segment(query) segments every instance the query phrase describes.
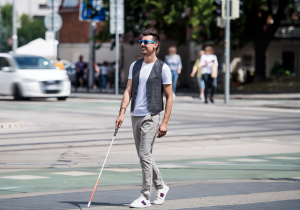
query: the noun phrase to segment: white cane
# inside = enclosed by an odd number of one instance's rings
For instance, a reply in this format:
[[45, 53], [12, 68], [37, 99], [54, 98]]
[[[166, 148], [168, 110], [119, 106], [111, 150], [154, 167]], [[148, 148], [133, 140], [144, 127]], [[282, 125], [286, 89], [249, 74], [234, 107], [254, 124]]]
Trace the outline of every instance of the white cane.
[[91, 202], [96, 189], [98, 183], [103, 170], [105, 164], [110, 150], [114, 140], [117, 134], [119, 127], [119, 125], [115, 131], [114, 135], [109, 148], [106, 156], [104, 161], [99, 175], [94, 188], [90, 199], [88, 204], [87, 207], [90, 207]]

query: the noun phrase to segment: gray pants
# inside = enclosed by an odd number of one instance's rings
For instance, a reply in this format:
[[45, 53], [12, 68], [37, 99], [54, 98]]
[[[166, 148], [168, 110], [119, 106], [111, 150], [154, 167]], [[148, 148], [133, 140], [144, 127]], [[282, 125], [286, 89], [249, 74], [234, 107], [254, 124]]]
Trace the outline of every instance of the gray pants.
[[137, 151], [142, 169], [143, 183], [141, 193], [145, 196], [146, 200], [150, 198], [150, 193], [152, 182], [157, 190], [162, 189], [164, 184], [159, 170], [152, 158], [152, 150], [156, 135], [156, 133], [159, 127], [159, 114], [154, 116], [149, 115], [145, 116], [131, 116], [133, 131], [134, 138]]

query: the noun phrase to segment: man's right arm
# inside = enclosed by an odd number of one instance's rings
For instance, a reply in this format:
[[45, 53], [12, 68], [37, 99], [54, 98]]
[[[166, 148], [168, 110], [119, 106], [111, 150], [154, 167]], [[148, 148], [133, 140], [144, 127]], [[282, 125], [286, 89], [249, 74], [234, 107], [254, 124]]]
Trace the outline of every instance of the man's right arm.
[[126, 90], [125, 90], [122, 101], [118, 118], [117, 117], [115, 129], [117, 129], [117, 127], [121, 127], [122, 124], [124, 120], [124, 115], [127, 107], [129, 103], [131, 98], [132, 88], [132, 79], [128, 79]]

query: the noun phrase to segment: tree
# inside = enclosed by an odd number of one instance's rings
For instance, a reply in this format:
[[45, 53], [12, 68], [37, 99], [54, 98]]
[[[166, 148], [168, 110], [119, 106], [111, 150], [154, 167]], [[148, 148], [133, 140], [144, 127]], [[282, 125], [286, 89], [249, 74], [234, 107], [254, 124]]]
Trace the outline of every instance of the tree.
[[[208, 27], [211, 23], [213, 19], [212, 13], [214, 9], [212, 5], [214, 0], [162, 0], [158, 1], [154, 0], [124, 0], [125, 8], [125, 31], [124, 40], [132, 43], [136, 42], [144, 29], [147, 28], [154, 27], [159, 32], [163, 34], [168, 38], [176, 39], [178, 45], [183, 44], [190, 38], [198, 42], [209, 37], [210, 33], [210, 28]], [[107, 20], [105, 25], [96, 37], [100, 41], [104, 42], [109, 40], [114, 41], [114, 35], [109, 35], [109, 20]], [[109, 11], [109, 0], [104, 0], [104, 7]], [[190, 33], [190, 37], [186, 36], [187, 32]]]
[[[162, 0], [158, 1], [154, 0], [124, 0], [125, 8], [125, 31], [124, 40], [133, 43], [137, 41], [144, 28], [154, 27], [168, 38], [175, 39], [178, 45], [185, 44], [187, 40], [192, 40], [198, 43], [206, 41], [214, 41], [218, 42], [224, 40], [224, 29], [217, 28], [212, 13], [215, 8], [213, 5], [214, 0]], [[254, 43], [255, 53], [255, 80], [258, 81], [265, 79], [266, 71], [266, 52], [284, 16], [284, 11], [291, 0], [240, 0], [244, 3], [242, 7], [243, 13], [239, 19], [232, 21], [231, 33], [232, 45], [233, 48], [241, 48], [250, 43]], [[106, 24], [95, 38], [101, 41], [114, 41], [114, 35], [109, 35], [109, 19]], [[109, 11], [109, 0], [104, 0], [104, 7]]]
[[0, 43], [2, 52], [9, 52], [7, 51], [11, 50], [11, 46], [8, 45], [8, 38], [12, 36], [12, 4], [6, 4], [2, 6], [0, 11], [1, 13], [1, 27], [2, 25], [1, 31], [2, 39]]
[[20, 23], [21, 27], [17, 29], [18, 39], [18, 45], [19, 47], [22, 46], [35, 39], [45, 37], [46, 28], [45, 28], [43, 20], [39, 19], [35, 19], [25, 14], [23, 14], [20, 18]]
[[244, 3], [242, 8], [244, 13], [241, 18], [232, 22], [232, 40], [236, 40], [235, 45], [240, 48], [249, 43], [253, 43], [255, 51], [255, 72], [254, 81], [260, 81], [266, 79], [266, 52], [271, 42], [274, 38], [274, 36], [279, 27], [281, 22], [285, 16], [284, 12], [291, 1], [289, 0], [243, 0]]
[[[44, 25], [43, 20], [33, 18], [25, 14], [24, 14], [17, 20], [20, 24], [20, 26], [17, 30], [18, 40], [18, 45], [19, 47], [24, 45], [33, 40], [38, 38], [45, 37], [45, 35], [46, 29]], [[2, 51], [7, 52], [11, 50], [11, 46], [8, 45], [8, 40], [12, 35], [12, 4], [5, 4], [5, 5], [1, 7], [1, 14], [2, 26], [1, 30], [2, 34], [2, 41], [0, 42]]]

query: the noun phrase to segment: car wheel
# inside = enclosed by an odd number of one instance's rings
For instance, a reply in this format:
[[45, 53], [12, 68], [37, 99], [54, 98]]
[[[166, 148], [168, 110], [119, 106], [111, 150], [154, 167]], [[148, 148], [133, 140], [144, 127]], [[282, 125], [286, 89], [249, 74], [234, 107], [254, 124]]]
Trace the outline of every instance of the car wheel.
[[66, 97], [58, 97], [57, 100], [60, 101], [64, 101], [68, 98]]
[[24, 98], [21, 91], [20, 87], [17, 85], [14, 86], [13, 96], [14, 100], [23, 100]]

